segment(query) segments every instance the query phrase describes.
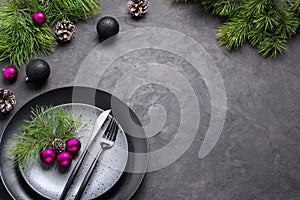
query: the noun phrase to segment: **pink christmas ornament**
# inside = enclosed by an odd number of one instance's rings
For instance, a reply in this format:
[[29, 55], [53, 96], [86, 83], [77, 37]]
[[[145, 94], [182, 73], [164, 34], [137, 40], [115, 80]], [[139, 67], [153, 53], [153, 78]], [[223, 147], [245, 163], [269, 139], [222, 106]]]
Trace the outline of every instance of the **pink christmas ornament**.
[[39, 12], [35, 12], [32, 16], [34, 23], [39, 24], [37, 25], [41, 25], [45, 23], [46, 21], [46, 17], [45, 13], [38, 11]]
[[40, 153], [40, 158], [42, 162], [46, 164], [50, 164], [55, 160], [56, 156], [55, 151], [53, 149], [49, 148], [46, 149]]
[[3, 69], [3, 75], [5, 79], [12, 81], [16, 80], [16, 79], [18, 75], [18, 71], [15, 67], [11, 66], [9, 66]]
[[71, 153], [67, 152], [62, 152], [58, 154], [56, 159], [58, 164], [63, 167], [69, 167], [71, 165], [72, 161], [72, 157]]
[[74, 138], [73, 139], [69, 139], [66, 143], [66, 147], [67, 151], [73, 154], [77, 154], [79, 151], [81, 147], [81, 143], [78, 139]]

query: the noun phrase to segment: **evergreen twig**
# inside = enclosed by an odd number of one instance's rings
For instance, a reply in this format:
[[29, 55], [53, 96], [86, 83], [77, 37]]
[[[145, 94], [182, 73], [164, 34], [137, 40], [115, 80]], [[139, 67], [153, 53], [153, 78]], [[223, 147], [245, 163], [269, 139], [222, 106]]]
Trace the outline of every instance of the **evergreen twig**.
[[75, 116], [70, 109], [64, 108], [59, 108], [53, 109], [50, 107], [37, 107], [34, 109], [32, 109], [32, 115], [30, 120], [25, 120], [23, 126], [19, 129], [19, 133], [13, 136], [13, 140], [9, 142], [9, 155], [13, 160], [16, 167], [27, 167], [29, 163], [34, 163], [38, 156], [41, 151], [48, 147], [52, 147], [52, 142], [56, 139], [60, 139], [66, 141], [71, 138], [76, 138], [78, 135], [78, 131], [79, 131], [86, 126], [80, 121], [80, 116]]
[[[0, 3], [0, 59], [0, 63], [9, 60], [11, 64], [19, 68], [33, 58], [37, 56], [42, 56], [54, 50], [54, 45], [56, 45], [56, 41], [52, 34], [52, 27], [57, 21], [68, 20], [75, 22], [87, 19], [92, 15], [100, 14], [100, 7], [97, 0], [64, 0], [46, 1], [38, 0], [40, 1], [22, 0], [11, 0], [6, 3]], [[32, 22], [32, 14], [37, 11], [43, 11], [47, 17], [47, 22], [42, 25], [37, 25]]]
[[[217, 36], [220, 45], [225, 45], [228, 50], [236, 49], [248, 41], [254, 46], [258, 47], [258, 52], [265, 56], [269, 55], [274, 59], [278, 54], [282, 54], [286, 49], [287, 38], [290, 38], [297, 33], [298, 28], [300, 24], [299, 13], [300, 15], [300, 0], [286, 0], [286, 4], [283, 1], [269, 0], [203, 0], [201, 2], [205, 9], [213, 14], [227, 17], [227, 21], [222, 25], [220, 27], [218, 31]], [[177, 2], [181, 2], [185, 0], [174, 0]]]
[[241, 3], [241, 0], [203, 0], [202, 2], [202, 6], [203, 4], [205, 10], [210, 12], [215, 15], [226, 16], [232, 16], [235, 14], [239, 7]]
[[300, 15], [300, 0], [286, 0], [292, 11], [293, 10], [296, 14]]

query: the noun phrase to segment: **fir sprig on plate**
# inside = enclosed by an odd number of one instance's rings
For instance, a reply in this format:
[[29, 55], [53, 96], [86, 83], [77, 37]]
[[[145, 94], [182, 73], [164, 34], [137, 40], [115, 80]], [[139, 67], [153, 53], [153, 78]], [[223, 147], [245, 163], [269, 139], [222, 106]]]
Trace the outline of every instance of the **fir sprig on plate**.
[[26, 168], [30, 164], [35, 162], [39, 155], [41, 151], [47, 148], [52, 146], [52, 142], [56, 139], [59, 139], [65, 141], [69, 139], [74, 138], [78, 136], [78, 132], [86, 126], [80, 121], [81, 115], [77, 116], [74, 115], [71, 109], [66, 108], [62, 108], [42, 107], [38, 106], [40, 107], [32, 108], [32, 115], [30, 120], [25, 120], [23, 125], [19, 128], [19, 133], [14, 135], [13, 140], [9, 142], [9, 155], [13, 160], [16, 167], [22, 167]]

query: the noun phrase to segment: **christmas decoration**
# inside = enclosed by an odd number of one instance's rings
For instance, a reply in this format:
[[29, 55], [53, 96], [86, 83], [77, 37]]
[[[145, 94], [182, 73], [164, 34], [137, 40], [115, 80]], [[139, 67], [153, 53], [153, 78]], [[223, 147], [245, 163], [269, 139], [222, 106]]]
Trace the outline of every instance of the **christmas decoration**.
[[41, 25], [45, 23], [46, 21], [46, 17], [45, 13], [38, 11], [40, 12], [35, 12], [32, 16], [32, 18], [34, 22], [35, 23], [39, 25]]
[[[205, 10], [209, 11], [213, 14], [222, 16], [228, 19], [219, 29], [217, 35], [220, 45], [226, 45], [227, 49], [230, 50], [236, 49], [248, 41], [252, 45], [258, 47], [258, 52], [265, 56], [269, 55], [274, 59], [278, 54], [282, 54], [286, 49], [287, 38], [288, 39], [295, 35], [300, 24], [300, 20], [298, 16], [300, 12], [300, 1], [298, 0], [277, 1], [271, 0], [250, 0], [246, 1], [234, 0], [203, 0], [201, 2]], [[175, 2], [182, 2], [187, 0], [172, 0]]]
[[119, 25], [118, 21], [114, 18], [109, 16], [105, 16], [98, 21], [97, 26], [97, 30], [100, 40], [102, 41], [114, 35], [118, 34], [119, 30]]
[[[54, 46], [57, 42], [52, 31], [52, 25], [62, 20], [76, 22], [85, 20], [92, 16], [100, 13], [100, 7], [97, 0], [52, 0], [44, 1], [36, 0], [38, 1], [26, 0], [15, 0], [13, 1], [2, 1], [0, 8], [0, 63], [9, 60], [11, 64], [19, 69], [25, 64], [36, 56], [42, 56], [54, 50]], [[47, 17], [45, 24], [39, 25], [33, 22], [33, 13], [39, 10], [43, 12]]]
[[27, 65], [26, 69], [26, 73], [27, 77], [26, 76], [26, 81], [30, 81], [38, 83], [42, 83], [46, 81], [48, 78], [50, 74], [50, 67], [48, 63], [44, 60], [40, 59], [34, 59]]
[[46, 164], [50, 164], [55, 160], [56, 156], [55, 152], [54, 150], [50, 148], [46, 148], [45, 150], [40, 153], [40, 158], [42, 162]]
[[128, 5], [129, 10], [130, 14], [134, 17], [143, 17], [144, 15], [147, 11], [149, 6], [149, 2], [146, 0], [130, 0], [127, 5]]
[[71, 153], [67, 152], [62, 152], [58, 154], [57, 157], [57, 162], [60, 166], [65, 167], [69, 167], [71, 165], [73, 157], [72, 159], [72, 157]]
[[66, 150], [66, 144], [63, 140], [59, 139], [55, 139], [52, 143], [53, 148], [56, 153], [58, 153], [62, 152]]
[[[31, 120], [26, 120], [19, 130], [19, 133], [14, 135], [13, 140], [9, 142], [9, 154], [13, 159], [17, 167], [22, 167], [26, 168], [29, 164], [33, 164], [39, 155], [42, 161], [45, 160], [43, 155], [48, 158], [49, 150], [43, 153], [42, 150], [48, 149], [52, 149], [55, 155], [55, 151], [58, 152], [63, 149], [64, 145], [62, 141], [67, 141], [71, 139], [75, 138], [85, 125], [80, 121], [80, 116], [74, 116], [72, 110], [68, 108], [62, 108], [42, 107], [37, 107], [32, 109], [32, 113]], [[56, 157], [58, 160], [58, 155]]]
[[10, 91], [6, 89], [0, 88], [0, 112], [3, 113], [7, 113], [14, 109], [14, 105], [16, 104], [15, 96], [14, 96], [13, 92]]
[[74, 39], [75, 31], [75, 25], [70, 21], [60, 21], [62, 22], [57, 22], [57, 24], [53, 28], [56, 39], [61, 42], [65, 42], [70, 41], [73, 37]]
[[18, 71], [15, 67], [11, 66], [4, 68], [3, 71], [3, 75], [5, 79], [12, 81], [16, 80], [16, 79], [18, 75]]
[[70, 139], [66, 142], [66, 147], [67, 151], [73, 154], [77, 154], [79, 151], [81, 147], [81, 143], [78, 139], [74, 138]]

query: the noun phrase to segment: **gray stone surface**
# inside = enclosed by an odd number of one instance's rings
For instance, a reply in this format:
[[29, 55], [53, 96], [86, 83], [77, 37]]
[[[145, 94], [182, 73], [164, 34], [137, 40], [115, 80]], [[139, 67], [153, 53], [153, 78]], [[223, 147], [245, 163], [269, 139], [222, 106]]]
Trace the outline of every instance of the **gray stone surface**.
[[[127, 97], [126, 92], [115, 89], [115, 84], [128, 66], [136, 66], [139, 76], [151, 77], [150, 70], [143, 71], [154, 63], [156, 67], [173, 67], [183, 77], [183, 81], [188, 81], [195, 94], [201, 115], [198, 131], [192, 143], [182, 156], [171, 164], [163, 168], [148, 173], [133, 199], [162, 199], [253, 200], [293, 200], [300, 199], [300, 148], [299, 144], [300, 104], [300, 67], [299, 62], [300, 34], [289, 40], [286, 53], [276, 59], [264, 58], [258, 55], [255, 48], [245, 45], [235, 52], [229, 52], [223, 47], [219, 47], [215, 38], [216, 30], [223, 20], [215, 16], [205, 13], [198, 3], [174, 4], [166, 0], [152, 0], [148, 14], [142, 20], [134, 20], [127, 14], [126, 1], [108, 0], [102, 3], [102, 16], [109, 15], [118, 19], [121, 27], [121, 35], [127, 31], [145, 27], [158, 27], [174, 30], [185, 34], [199, 43], [208, 53], [222, 76], [227, 98], [227, 113], [222, 134], [211, 152], [204, 159], [199, 159], [199, 151], [210, 123], [212, 107], [210, 94], [203, 75], [184, 57], [174, 54], [170, 51], [164, 51], [150, 48], [134, 51], [120, 56], [110, 63], [104, 73], [100, 73], [101, 79], [96, 82], [96, 87], [115, 93], [132, 107], [144, 125], [154, 132], [149, 141], [151, 151], [155, 151], [165, 146], [175, 137], [181, 121], [180, 116], [182, 111], [179, 107], [182, 99], [178, 99], [176, 93], [163, 85], [156, 82], [142, 85], [134, 90], [132, 94]], [[82, 65], [99, 44], [95, 27], [100, 16], [77, 25], [76, 38], [68, 45], [57, 48], [55, 52], [45, 57], [51, 66], [51, 77], [45, 85], [38, 87], [24, 83], [25, 75], [25, 67], [21, 70], [17, 81], [12, 84], [0, 78], [0, 86], [14, 91], [18, 102], [16, 110], [29, 100], [38, 95], [48, 90], [76, 84], [85, 85], [90, 85], [89, 81], [83, 82], [78, 79], [78, 72], [83, 69]], [[10, 116], [1, 116], [0, 117], [0, 131], [2, 132]], [[189, 120], [192, 127], [199, 119]], [[103, 44], [103, 48], [111, 48], [108, 42]], [[97, 70], [91, 66], [86, 66], [91, 70], [97, 74]], [[101, 60], [101, 55], [96, 54], [97, 58]], [[192, 47], [188, 53], [194, 53]], [[176, 46], [180, 49], [182, 42]], [[184, 85], [179, 79], [178, 84]], [[8, 64], [1, 64], [1, 68]], [[128, 38], [129, 44], [132, 38]], [[183, 89], [183, 85], [178, 88]]]

